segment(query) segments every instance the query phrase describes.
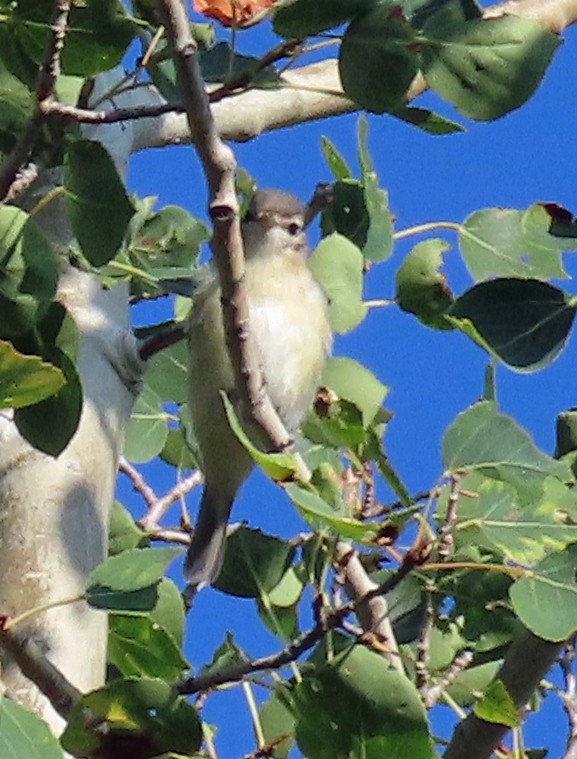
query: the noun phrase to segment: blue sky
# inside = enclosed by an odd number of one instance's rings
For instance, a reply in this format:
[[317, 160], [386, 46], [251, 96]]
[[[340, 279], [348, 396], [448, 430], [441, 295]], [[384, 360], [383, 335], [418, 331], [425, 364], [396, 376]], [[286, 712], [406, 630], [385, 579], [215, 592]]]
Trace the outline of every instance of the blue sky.
[[[577, 79], [574, 73], [577, 30], [569, 30], [539, 91], [526, 106], [495, 123], [467, 123], [430, 93], [418, 102], [466, 125], [466, 133], [434, 138], [389, 117], [370, 117], [369, 146], [382, 186], [388, 190], [397, 230], [434, 220], [460, 221], [477, 209], [499, 206], [523, 209], [537, 201], [554, 201], [577, 211], [575, 130], [573, 110], [577, 97]], [[335, 353], [356, 358], [369, 367], [391, 390], [385, 406], [395, 414], [387, 433], [387, 449], [391, 460], [413, 492], [433, 486], [441, 472], [440, 439], [450, 421], [480, 396], [487, 357], [462, 335], [429, 331], [409, 315], [390, 308], [373, 311], [357, 331], [336, 340]], [[255, 177], [260, 186], [279, 186], [307, 200], [316, 182], [331, 180], [320, 151], [321, 134], [330, 138], [351, 164], [355, 166], [356, 114], [267, 134], [251, 143], [235, 146], [238, 162]], [[567, 349], [551, 367], [536, 375], [521, 375], [498, 369], [498, 400], [502, 409], [530, 431], [539, 446], [550, 452], [554, 449], [554, 419], [559, 412], [577, 403], [577, 347], [571, 339]], [[191, 148], [181, 147], [145, 152], [132, 158], [128, 188], [139, 196], [156, 195], [160, 206], [176, 203], [205, 219], [206, 191], [198, 162]], [[201, 593], [189, 619], [190, 644], [187, 653], [194, 666], [203, 664], [222, 640], [225, 629], [234, 629], [238, 640], [253, 655], [277, 651], [278, 645], [270, 635], [260, 633], [252, 603], [231, 600], [213, 590]], [[257, 473], [244, 490], [234, 512], [234, 521], [245, 519], [264, 530], [288, 536], [304, 528], [292, 505]], [[239, 756], [253, 748], [246, 706], [237, 688], [234, 693], [212, 697], [204, 717], [222, 725], [217, 744], [223, 758]], [[366, 297], [391, 297], [394, 293], [394, 273], [417, 238], [396, 247], [393, 258], [372, 270], [366, 282]], [[534, 745], [551, 744], [553, 758], [564, 740], [564, 723], [547, 711], [528, 729]], [[454, 248], [446, 254], [445, 270], [451, 288], [458, 294], [472, 284]], [[241, 52], [262, 52], [274, 38], [265, 30], [238, 40]], [[152, 464], [143, 468], [158, 493], [171, 486], [170, 472]], [[141, 505], [123, 480], [119, 488], [123, 502], [139, 514]], [[577, 261], [568, 254], [564, 260], [569, 273], [577, 274]], [[138, 321], [155, 320], [150, 312], [138, 310]], [[569, 291], [577, 292], [571, 280], [560, 284]]]

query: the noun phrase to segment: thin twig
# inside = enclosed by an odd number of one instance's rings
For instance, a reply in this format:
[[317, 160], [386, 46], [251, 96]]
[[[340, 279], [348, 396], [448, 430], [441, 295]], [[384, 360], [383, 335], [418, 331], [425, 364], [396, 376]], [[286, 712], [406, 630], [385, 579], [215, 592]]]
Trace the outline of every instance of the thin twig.
[[202, 473], [198, 470], [194, 470], [189, 476], [181, 480], [163, 496], [156, 499], [154, 503], [150, 504], [147, 513], [140, 520], [141, 527], [148, 532], [154, 533], [158, 539], [159, 534], [159, 521], [173, 503], [181, 499], [193, 489], [202, 485], [204, 481]]
[[473, 660], [473, 653], [468, 650], [464, 650], [457, 655], [447, 669], [441, 681], [427, 689], [423, 696], [423, 701], [426, 708], [430, 709], [435, 706], [439, 699], [450, 685], [454, 682], [459, 674], [470, 666]]
[[420, 631], [417, 645], [415, 666], [416, 684], [417, 688], [422, 696], [425, 694], [430, 680], [430, 673], [428, 667], [431, 637], [435, 617], [431, 597], [431, 583], [427, 582], [428, 587], [426, 594], [426, 606], [425, 621]]
[[211, 91], [208, 96], [211, 103], [215, 103], [225, 98], [238, 93], [239, 90], [245, 90], [254, 83], [255, 76], [276, 62], [285, 58], [292, 58], [299, 50], [302, 44], [302, 40], [290, 39], [282, 42], [263, 55], [255, 64], [252, 68], [224, 82], [221, 86], [216, 89]]
[[[315, 645], [328, 631], [339, 627], [347, 616], [371, 600], [392, 590], [415, 566], [415, 559], [409, 552], [398, 570], [379, 586], [372, 583], [372, 587], [364, 596], [360, 596], [335, 609], [327, 610], [316, 608], [316, 622], [313, 628], [305, 633], [279, 652], [270, 656], [236, 664], [224, 670], [199, 675], [195, 677], [185, 677], [174, 686], [180, 694], [192, 694], [212, 689], [222, 684], [240, 681], [247, 675], [262, 671], [279, 669], [290, 664]], [[387, 646], [387, 653], [391, 655], [391, 645]], [[395, 639], [388, 639], [388, 645]], [[401, 657], [394, 657], [400, 661]], [[398, 663], [396, 668], [401, 669]]]
[[262, 671], [280, 669], [295, 661], [304, 653], [312, 648], [329, 630], [339, 626], [343, 618], [351, 612], [350, 607], [346, 606], [326, 614], [324, 619], [319, 621], [312, 629], [298, 638], [279, 652], [270, 656], [239, 663], [224, 670], [199, 675], [195, 677], [187, 677], [176, 684], [176, 689], [179, 693], [188, 695], [214, 688], [225, 683], [238, 682], [249, 674]]
[[133, 489], [141, 495], [150, 510], [155, 505], [158, 500], [157, 495], [137, 469], [132, 466], [125, 457], [121, 456], [119, 462], [119, 471], [126, 475], [130, 480], [133, 486]]
[[457, 509], [459, 496], [460, 494], [459, 489], [460, 477], [457, 475], [452, 475], [450, 482], [450, 490], [444, 522], [439, 532], [439, 538], [437, 554], [439, 562], [445, 561], [448, 557], [453, 547], [453, 532], [457, 519]]
[[139, 356], [143, 361], [148, 360], [157, 353], [186, 338], [186, 328], [184, 324], [180, 323], [173, 323], [170, 327], [156, 333], [140, 341], [138, 350]]
[[565, 754], [563, 755], [563, 759], [577, 759], [577, 683], [574, 671], [575, 657], [575, 637], [573, 640], [568, 642], [559, 663], [563, 674], [565, 689], [562, 693], [562, 704], [568, 720], [568, 731]]

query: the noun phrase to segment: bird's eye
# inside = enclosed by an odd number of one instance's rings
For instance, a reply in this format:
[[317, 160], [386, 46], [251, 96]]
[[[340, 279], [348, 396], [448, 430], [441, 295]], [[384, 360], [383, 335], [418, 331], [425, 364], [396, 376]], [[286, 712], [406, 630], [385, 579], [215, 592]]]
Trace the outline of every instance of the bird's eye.
[[296, 222], [293, 222], [289, 224], [287, 228], [288, 232], [291, 236], [295, 236], [300, 233], [302, 229], [302, 225]]

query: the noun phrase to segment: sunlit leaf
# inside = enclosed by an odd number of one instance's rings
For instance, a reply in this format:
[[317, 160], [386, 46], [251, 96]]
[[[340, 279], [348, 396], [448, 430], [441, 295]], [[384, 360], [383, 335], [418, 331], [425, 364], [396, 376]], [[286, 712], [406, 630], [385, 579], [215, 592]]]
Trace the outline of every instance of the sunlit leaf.
[[568, 465], [549, 457], [535, 446], [528, 433], [507, 416], [499, 412], [493, 402], [481, 401], [460, 414], [447, 430], [443, 439], [442, 450], [444, 465], [449, 472], [464, 472], [481, 471], [487, 475], [513, 484], [518, 491], [526, 493], [531, 497], [538, 493], [543, 479], [548, 475], [567, 481], [571, 479]]
[[0, 408], [21, 407], [37, 403], [58, 391], [64, 385], [64, 378], [61, 370], [37, 356], [25, 355], [16, 351], [12, 344], [6, 341], [0, 341]]
[[338, 333], [346, 333], [355, 328], [366, 316], [366, 308], [362, 301], [363, 277], [363, 257], [360, 250], [346, 238], [335, 233], [322, 240], [309, 259], [311, 271], [323, 289], [329, 301], [329, 316], [333, 330]]
[[453, 302], [452, 294], [446, 282], [446, 278], [439, 270], [443, 263], [443, 253], [451, 247], [444, 240], [432, 239], [417, 244], [410, 252], [397, 272], [396, 278], [397, 292], [396, 297], [400, 308], [416, 315], [419, 320], [428, 325], [440, 329], [450, 329], [451, 326], [444, 317], [444, 313]]
[[542, 205], [536, 204], [524, 211], [509, 209], [493, 208], [477, 211], [465, 220], [460, 230], [459, 243], [464, 261], [472, 277], [478, 281], [493, 277], [518, 277], [545, 280], [567, 277], [561, 258], [561, 251], [577, 248], [577, 240], [553, 234], [554, 224], [552, 217]]
[[333, 759], [337, 756], [400, 756], [399, 749], [402, 745], [402, 756], [414, 759], [433, 759], [435, 755], [430, 740], [425, 712], [417, 690], [410, 680], [391, 668], [385, 657], [357, 644], [335, 656], [332, 662], [306, 673], [293, 691], [297, 720], [296, 736], [299, 748], [311, 759]]
[[50, 730], [47, 724], [31, 711], [23, 707], [11, 699], [4, 696], [0, 699], [0, 755], [7, 758], [22, 759], [63, 759], [64, 755], [57, 739]]
[[423, 29], [425, 41], [420, 43], [424, 77], [429, 87], [455, 106], [465, 116], [477, 120], [494, 120], [519, 107], [531, 96], [540, 83], [555, 51], [560, 44], [559, 38], [536, 21], [514, 15], [504, 15], [497, 18], [468, 20], [455, 14], [452, 7], [440, 10], [429, 18]]
[[570, 637], [577, 629], [577, 584], [575, 579], [577, 567], [577, 545], [573, 544], [563, 551], [549, 556], [524, 577], [516, 581], [510, 589], [510, 596], [515, 610], [523, 624], [537, 636], [552, 641], [563, 641]]

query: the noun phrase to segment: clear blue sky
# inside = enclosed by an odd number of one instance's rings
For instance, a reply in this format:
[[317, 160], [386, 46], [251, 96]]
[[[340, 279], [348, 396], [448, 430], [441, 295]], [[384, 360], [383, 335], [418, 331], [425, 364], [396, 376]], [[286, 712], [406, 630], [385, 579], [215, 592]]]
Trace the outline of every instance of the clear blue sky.
[[[499, 206], [523, 209], [537, 201], [554, 201], [577, 211], [576, 173], [577, 151], [573, 111], [577, 96], [575, 69], [577, 30], [569, 31], [539, 91], [526, 106], [495, 123], [467, 123], [435, 97], [426, 95], [418, 102], [466, 125], [466, 133], [434, 138], [388, 117], [370, 117], [369, 145], [382, 186], [388, 190], [398, 229], [433, 220], [461, 221], [476, 209]], [[410, 316], [391, 308], [372, 312], [363, 325], [350, 335], [336, 340], [335, 353], [360, 359], [391, 389], [386, 405], [395, 415], [387, 433], [387, 448], [391, 459], [413, 492], [433, 486], [440, 473], [440, 440], [447, 425], [480, 395], [486, 356], [460, 334], [430, 332]], [[321, 135], [327, 135], [354, 166], [356, 114], [266, 135], [249, 144], [236, 146], [237, 159], [264, 186], [280, 186], [307, 200], [316, 182], [331, 180], [319, 150]], [[554, 419], [559, 412], [577, 403], [577, 348], [574, 339], [554, 365], [537, 375], [518, 375], [501, 368], [498, 372], [499, 405], [530, 431], [539, 446], [550, 452], [554, 447]], [[251, 602], [235, 601], [209, 589], [200, 594], [189, 620], [188, 658], [196, 667], [205, 663], [228, 629], [234, 629], [238, 642], [254, 656], [277, 651], [279, 643], [261, 631]], [[176, 203], [205, 219], [206, 193], [198, 163], [191, 148], [181, 147], [147, 152], [133, 157], [128, 188], [139, 196], [157, 195], [160, 207]], [[244, 490], [234, 512], [234, 521], [244, 519], [265, 530], [288, 537], [304, 527], [290, 503], [257, 474]], [[230, 694], [212, 696], [204, 717], [222, 726], [217, 745], [223, 758], [239, 757], [253, 749], [246, 706], [237, 688]], [[392, 297], [394, 274], [412, 243], [397, 246], [392, 259], [371, 271], [366, 284], [366, 297]], [[534, 746], [550, 744], [555, 758], [564, 742], [564, 724], [548, 708], [529, 731]], [[450, 286], [457, 294], [471, 284], [455, 249], [447, 253], [445, 269]], [[238, 39], [241, 52], [262, 52], [273, 39], [266, 30]], [[173, 484], [169, 472], [154, 464], [142, 468], [160, 494]], [[122, 501], [140, 515], [142, 505], [121, 480]], [[577, 273], [577, 261], [566, 255], [568, 272]], [[138, 321], [154, 320], [156, 316], [139, 310]], [[577, 293], [571, 281], [560, 286]]]

